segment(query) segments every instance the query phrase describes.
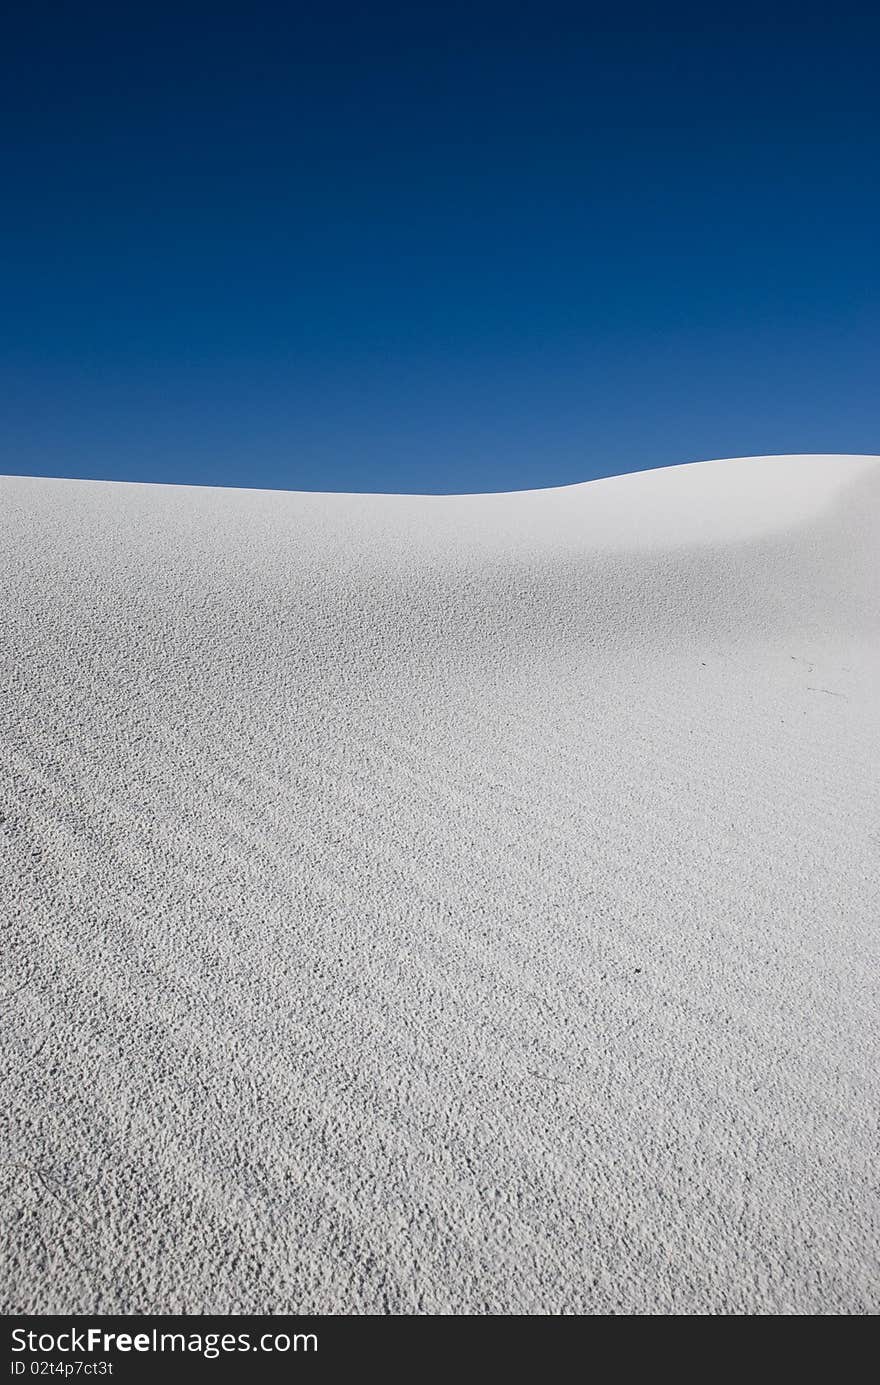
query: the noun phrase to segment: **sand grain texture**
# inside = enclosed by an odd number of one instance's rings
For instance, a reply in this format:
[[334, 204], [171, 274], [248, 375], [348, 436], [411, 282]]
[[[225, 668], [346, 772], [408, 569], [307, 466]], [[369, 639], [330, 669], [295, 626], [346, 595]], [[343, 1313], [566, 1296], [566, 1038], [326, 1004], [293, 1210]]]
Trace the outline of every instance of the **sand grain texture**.
[[329, 496], [7, 478], [0, 480], [0, 560], [3, 572], [0, 863], [6, 975], [2, 988], [2, 1305], [11, 1312], [670, 1313], [869, 1313], [879, 1309], [877, 1188], [880, 649], [880, 462], [874, 458], [757, 458], [669, 469], [554, 491], [464, 498]]

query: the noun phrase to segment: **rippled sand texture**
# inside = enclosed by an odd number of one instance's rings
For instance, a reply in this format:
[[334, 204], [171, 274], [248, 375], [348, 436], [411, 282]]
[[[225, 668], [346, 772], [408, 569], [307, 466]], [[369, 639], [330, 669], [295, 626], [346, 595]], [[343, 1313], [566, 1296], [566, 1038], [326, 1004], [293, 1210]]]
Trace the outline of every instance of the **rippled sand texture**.
[[878, 931], [880, 916], [880, 460], [824, 457], [747, 459], [668, 469], [551, 491], [465, 498], [321, 495], [5, 478], [0, 483], [2, 730], [0, 734], [0, 885], [6, 976], [2, 986], [4, 1307], [15, 1312], [662, 1313], [862, 1313], [877, 1312]]

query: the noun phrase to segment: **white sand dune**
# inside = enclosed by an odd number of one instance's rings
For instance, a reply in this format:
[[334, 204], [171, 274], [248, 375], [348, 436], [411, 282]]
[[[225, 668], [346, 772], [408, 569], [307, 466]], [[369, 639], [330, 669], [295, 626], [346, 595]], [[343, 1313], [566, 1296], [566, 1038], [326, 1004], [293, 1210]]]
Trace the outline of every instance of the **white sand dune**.
[[0, 871], [8, 972], [3, 988], [3, 1306], [14, 1312], [870, 1313], [879, 1310], [877, 1193], [880, 648], [880, 458], [788, 456], [704, 463], [541, 492], [458, 498], [295, 494], [6, 478], [0, 482], [3, 595]]

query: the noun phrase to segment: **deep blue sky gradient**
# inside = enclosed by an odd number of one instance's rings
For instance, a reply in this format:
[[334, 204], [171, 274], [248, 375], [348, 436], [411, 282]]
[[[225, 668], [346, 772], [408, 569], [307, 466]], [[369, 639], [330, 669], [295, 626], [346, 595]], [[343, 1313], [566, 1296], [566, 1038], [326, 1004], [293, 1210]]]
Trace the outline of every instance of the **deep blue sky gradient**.
[[192, 5], [24, 5], [6, 22], [1, 59], [3, 213], [0, 225], [0, 472], [329, 490], [478, 491], [549, 485], [706, 457], [797, 451], [880, 452], [877, 376], [880, 309], [880, 9], [866, 5], [708, 5]]

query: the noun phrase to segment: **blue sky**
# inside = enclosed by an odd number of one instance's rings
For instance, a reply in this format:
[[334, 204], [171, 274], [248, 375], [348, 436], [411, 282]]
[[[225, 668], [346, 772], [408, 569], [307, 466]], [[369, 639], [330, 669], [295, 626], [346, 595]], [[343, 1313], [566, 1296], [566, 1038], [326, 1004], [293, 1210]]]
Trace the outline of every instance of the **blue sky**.
[[2, 59], [3, 169], [0, 472], [309, 489], [450, 492], [538, 487], [706, 457], [798, 451], [880, 452], [878, 421], [880, 10], [866, 5], [515, 5], [334, 6], [181, 4], [28, 7], [7, 22]]

